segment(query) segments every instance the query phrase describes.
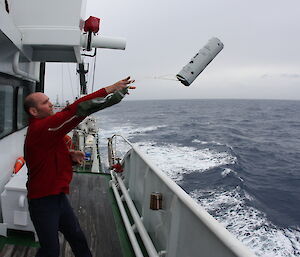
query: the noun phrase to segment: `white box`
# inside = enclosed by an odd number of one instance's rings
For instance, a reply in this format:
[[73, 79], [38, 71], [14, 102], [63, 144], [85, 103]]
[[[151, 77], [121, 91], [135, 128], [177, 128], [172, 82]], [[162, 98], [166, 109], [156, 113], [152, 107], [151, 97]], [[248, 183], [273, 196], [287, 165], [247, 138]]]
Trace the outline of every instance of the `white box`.
[[30, 217], [28, 209], [27, 192], [26, 184], [27, 180], [27, 168], [25, 164], [20, 171], [10, 179], [10, 181], [5, 185], [4, 190], [1, 194], [1, 205], [3, 220], [3, 222], [0, 226], [0, 234], [7, 237], [7, 229], [12, 229], [26, 231], [30, 231], [34, 232], [36, 241], [37, 241], [36, 233]]

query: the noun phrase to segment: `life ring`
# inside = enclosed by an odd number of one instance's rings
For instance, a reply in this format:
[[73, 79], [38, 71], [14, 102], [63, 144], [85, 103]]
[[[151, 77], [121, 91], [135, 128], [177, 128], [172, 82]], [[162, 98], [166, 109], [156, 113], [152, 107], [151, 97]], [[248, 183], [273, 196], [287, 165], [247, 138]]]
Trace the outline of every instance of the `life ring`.
[[75, 148], [74, 143], [73, 145], [72, 138], [70, 136], [66, 135], [64, 136], [64, 140], [69, 150], [74, 150]]
[[22, 168], [25, 163], [25, 159], [22, 157], [18, 157], [16, 161], [14, 166], [13, 173], [14, 174], [18, 173], [18, 171]]

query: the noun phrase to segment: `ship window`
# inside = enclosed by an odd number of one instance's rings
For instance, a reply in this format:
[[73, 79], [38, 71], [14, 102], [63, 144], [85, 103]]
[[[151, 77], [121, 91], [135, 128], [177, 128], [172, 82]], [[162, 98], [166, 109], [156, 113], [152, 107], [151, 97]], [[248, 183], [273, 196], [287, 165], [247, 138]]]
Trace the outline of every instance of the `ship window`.
[[25, 97], [30, 93], [28, 87], [20, 87], [18, 88], [17, 103], [17, 129], [21, 129], [28, 125], [28, 116], [23, 107]]
[[13, 130], [13, 112], [14, 94], [14, 90], [12, 86], [1, 85], [0, 88], [0, 138], [12, 132]]

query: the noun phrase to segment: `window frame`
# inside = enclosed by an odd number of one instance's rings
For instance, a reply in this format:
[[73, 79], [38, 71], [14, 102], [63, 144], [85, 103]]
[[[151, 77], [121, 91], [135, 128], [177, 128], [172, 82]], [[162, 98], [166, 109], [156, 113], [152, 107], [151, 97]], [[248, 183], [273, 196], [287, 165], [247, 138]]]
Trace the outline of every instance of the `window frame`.
[[[5, 88], [4, 89], [3, 94], [4, 92], [4, 102], [2, 107], [2, 105], [0, 106], [4, 109], [0, 111], [2, 115], [3, 113], [3, 117], [1, 117], [1, 125], [3, 121], [3, 131], [0, 132], [0, 138], [2, 138], [10, 134], [14, 131], [15, 124], [14, 123], [14, 118], [15, 94], [14, 87], [10, 85], [4, 84], [0, 86], [1, 89]], [[12, 100], [12, 103], [9, 103], [9, 105], [6, 104], [7, 98], [9, 101]], [[7, 121], [10, 120], [9, 122]]]
[[[28, 93], [35, 92], [36, 88], [36, 83], [34, 82], [27, 81], [13, 76], [2, 73], [0, 73], [0, 87], [3, 86], [11, 86], [13, 89], [13, 96], [12, 119], [13, 117], [12, 127], [11, 131], [4, 135], [0, 136], [0, 139], [4, 139], [3, 138], [10, 135], [15, 132], [23, 129], [28, 126], [28, 122], [24, 122], [21, 126], [18, 122], [20, 119], [20, 108], [24, 107], [23, 106], [23, 103], [19, 103], [19, 92], [21, 88], [23, 92], [24, 93]], [[23, 101], [24, 99], [26, 97], [23, 97]], [[21, 119], [23, 120], [23, 116]], [[22, 104], [22, 106], [19, 105]]]

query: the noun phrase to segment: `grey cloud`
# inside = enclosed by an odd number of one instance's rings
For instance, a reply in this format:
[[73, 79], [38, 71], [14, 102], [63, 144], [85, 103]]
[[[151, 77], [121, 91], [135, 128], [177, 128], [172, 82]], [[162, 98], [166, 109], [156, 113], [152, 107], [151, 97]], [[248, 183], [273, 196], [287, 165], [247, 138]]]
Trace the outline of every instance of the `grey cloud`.
[[300, 73], [283, 73], [279, 76], [286, 78], [296, 79], [300, 78]]
[[280, 78], [295, 79], [299, 79], [300, 77], [300, 73], [288, 73], [274, 74], [270, 74], [266, 73], [264, 74], [263, 74], [259, 77], [262, 79]]

